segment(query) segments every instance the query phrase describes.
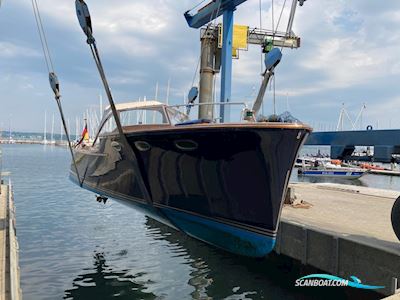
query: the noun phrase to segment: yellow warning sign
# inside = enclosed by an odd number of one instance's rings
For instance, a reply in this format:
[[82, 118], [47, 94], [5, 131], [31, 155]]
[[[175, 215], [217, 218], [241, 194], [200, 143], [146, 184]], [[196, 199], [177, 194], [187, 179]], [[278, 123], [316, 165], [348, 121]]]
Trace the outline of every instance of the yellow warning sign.
[[248, 26], [238, 25], [234, 25], [233, 36], [233, 48], [243, 50], [247, 50], [248, 48], [248, 36], [249, 28]]
[[[232, 56], [234, 58], [239, 58], [239, 50], [248, 50], [248, 39], [249, 27], [244, 25], [234, 25], [233, 32]], [[222, 24], [218, 24], [218, 47], [222, 49], [223, 37], [223, 28]]]

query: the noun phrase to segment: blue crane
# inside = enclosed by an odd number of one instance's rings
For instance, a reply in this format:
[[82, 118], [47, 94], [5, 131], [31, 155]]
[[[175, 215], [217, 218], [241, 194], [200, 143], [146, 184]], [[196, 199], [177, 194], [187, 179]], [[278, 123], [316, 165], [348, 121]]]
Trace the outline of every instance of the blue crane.
[[[189, 26], [197, 29], [207, 24], [222, 15], [223, 17], [223, 33], [222, 40], [223, 38], [221, 58], [221, 97], [220, 101], [223, 103], [229, 102], [231, 99], [232, 65], [232, 50], [233, 36], [234, 16], [234, 12], [239, 5], [247, 1], [248, 0], [213, 0], [202, 7], [194, 14], [189, 11], [185, 12], [184, 16]], [[293, 20], [298, 2], [301, 7], [306, 0], [293, 0], [286, 35], [288, 38], [292, 36], [292, 30]], [[225, 118], [229, 119], [228, 113], [229, 113], [228, 107], [225, 105], [221, 108], [220, 117], [222, 123]]]
[[[221, 102], [229, 102], [231, 98], [232, 62], [232, 46], [233, 38], [234, 10], [238, 6], [248, 0], [212, 0], [210, 3], [199, 9], [195, 15], [191, 15], [189, 11], [185, 13], [185, 17], [190, 27], [195, 28], [199, 28], [204, 25], [223, 15], [223, 22], [224, 26], [223, 35], [223, 43], [221, 57]], [[228, 112], [229, 112], [225, 104], [221, 109], [220, 115], [222, 123], [226, 116], [229, 120]]]

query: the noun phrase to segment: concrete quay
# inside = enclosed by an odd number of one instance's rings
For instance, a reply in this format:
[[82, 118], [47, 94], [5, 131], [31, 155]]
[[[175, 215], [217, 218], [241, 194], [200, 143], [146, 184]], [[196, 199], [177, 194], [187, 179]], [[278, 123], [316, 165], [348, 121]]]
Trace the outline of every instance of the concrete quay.
[[316, 184], [298, 183], [291, 185], [297, 198], [311, 204], [309, 208], [305, 205], [298, 207], [287, 205], [283, 208], [282, 215], [275, 252], [292, 258], [327, 273], [348, 279], [352, 276], [358, 277], [363, 284], [381, 286], [386, 287], [376, 291], [384, 296], [396, 295], [399, 299], [400, 265], [400, 242], [394, 234], [391, 223], [391, 209], [400, 192], [345, 185], [331, 184]]
[[8, 185], [1, 183], [0, 188], [1, 193], [0, 194], [0, 300], [17, 300], [22, 299], [22, 293], [20, 287], [20, 273], [18, 261], [18, 245], [15, 228], [15, 213], [13, 201], [13, 196], [11, 183], [7, 184]]

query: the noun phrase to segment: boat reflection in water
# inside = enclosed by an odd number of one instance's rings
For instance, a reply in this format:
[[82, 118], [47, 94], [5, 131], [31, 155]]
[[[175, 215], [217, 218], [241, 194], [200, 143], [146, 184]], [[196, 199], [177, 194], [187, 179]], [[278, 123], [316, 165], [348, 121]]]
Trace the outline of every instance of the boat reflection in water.
[[326, 288], [320, 288], [316, 287], [312, 289], [296, 288], [294, 282], [305, 273], [309, 274], [319, 272], [315, 269], [303, 267], [300, 262], [293, 261], [288, 258], [274, 254], [262, 259], [255, 259], [234, 255], [206, 245], [180, 232], [174, 231], [162, 224], [147, 217], [146, 225], [148, 234], [152, 239], [163, 240], [167, 241], [166, 251], [172, 252], [168, 255], [183, 258], [185, 264], [189, 264], [192, 267], [188, 283], [194, 289], [190, 296], [194, 299], [361, 299], [376, 299], [376, 294], [349, 288], [330, 288], [328, 294]]
[[144, 291], [146, 290], [145, 283], [141, 283], [138, 277], [140, 277], [144, 274], [129, 275], [127, 270], [117, 271], [113, 270], [106, 262], [105, 254], [101, 252], [94, 252], [94, 264], [92, 268], [87, 268], [83, 269], [83, 274], [73, 280], [73, 288], [64, 292], [64, 299], [94, 299], [98, 300], [115, 298], [122, 299], [156, 299], [156, 296], [152, 293]]
[[[205, 242], [234, 253], [246, 256], [261, 257], [271, 252], [274, 246], [284, 197], [296, 156], [303, 142], [310, 132], [310, 128], [300, 123], [269, 122], [212, 123], [201, 120], [191, 120], [176, 108], [154, 101], [119, 104], [116, 106], [122, 125], [123, 134], [118, 134], [110, 108], [106, 111], [93, 145], [80, 145], [75, 148], [75, 155], [80, 179], [83, 187], [103, 196], [110, 197], [133, 206], [147, 215], [169, 226]], [[70, 178], [78, 184], [78, 177], [72, 165]]]
[[128, 249], [119, 250], [118, 246], [110, 252], [106, 247], [100, 247], [94, 253], [90, 267], [83, 269], [73, 281], [72, 287], [64, 292], [64, 299], [91, 299], [102, 300], [115, 298], [120, 299], [295, 299], [376, 299], [376, 295], [364, 291], [360, 292], [350, 288], [329, 288], [329, 296], [325, 287], [308, 289], [294, 287], [295, 280], [305, 273], [309, 274], [318, 272], [310, 269], [304, 270], [300, 262], [295, 262], [287, 258], [273, 254], [266, 259], [256, 259], [234, 255], [207, 245], [156, 221], [146, 217], [144, 230], [146, 238], [153, 247], [143, 256], [138, 255]]

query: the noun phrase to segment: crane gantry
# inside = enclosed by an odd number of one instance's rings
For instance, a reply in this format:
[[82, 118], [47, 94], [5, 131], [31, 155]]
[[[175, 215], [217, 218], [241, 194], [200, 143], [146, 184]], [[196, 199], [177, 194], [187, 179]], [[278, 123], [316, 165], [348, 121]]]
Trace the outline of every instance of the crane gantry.
[[[201, 7], [193, 14], [189, 11], [185, 12], [184, 16], [189, 26], [198, 29], [214, 20], [222, 15], [223, 19], [222, 47], [221, 52], [214, 48], [219, 46], [217, 42], [219, 35], [219, 30], [217, 26], [211, 26], [203, 27], [201, 31], [202, 51], [201, 58], [206, 50], [206, 57], [212, 57], [212, 59], [201, 59], [200, 80], [200, 102], [209, 102], [212, 97], [212, 89], [213, 75], [221, 70], [221, 88], [220, 103], [226, 103], [231, 101], [232, 63], [232, 52], [234, 25], [234, 12], [238, 6], [248, 0], [213, 0]], [[272, 47], [296, 48], [300, 47], [300, 38], [295, 35], [292, 30], [293, 22], [298, 3], [301, 7], [306, 0], [293, 0], [287, 28], [286, 32], [278, 32], [273, 29], [269, 31], [255, 28], [248, 30], [247, 41], [248, 44], [261, 45], [265, 53], [266, 44], [270, 43]], [[220, 121], [223, 122], [226, 117], [229, 119], [228, 105], [222, 105], [220, 112]], [[267, 70], [263, 73], [264, 79], [266, 74], [270, 75], [267, 80], [263, 80], [262, 88], [266, 88], [266, 84], [273, 73], [273, 69]], [[212, 114], [208, 108], [208, 113], [204, 112], [206, 117]], [[259, 96], [265, 93], [260, 90]], [[275, 68], [275, 62], [272, 67]], [[259, 102], [259, 97], [256, 98]]]

